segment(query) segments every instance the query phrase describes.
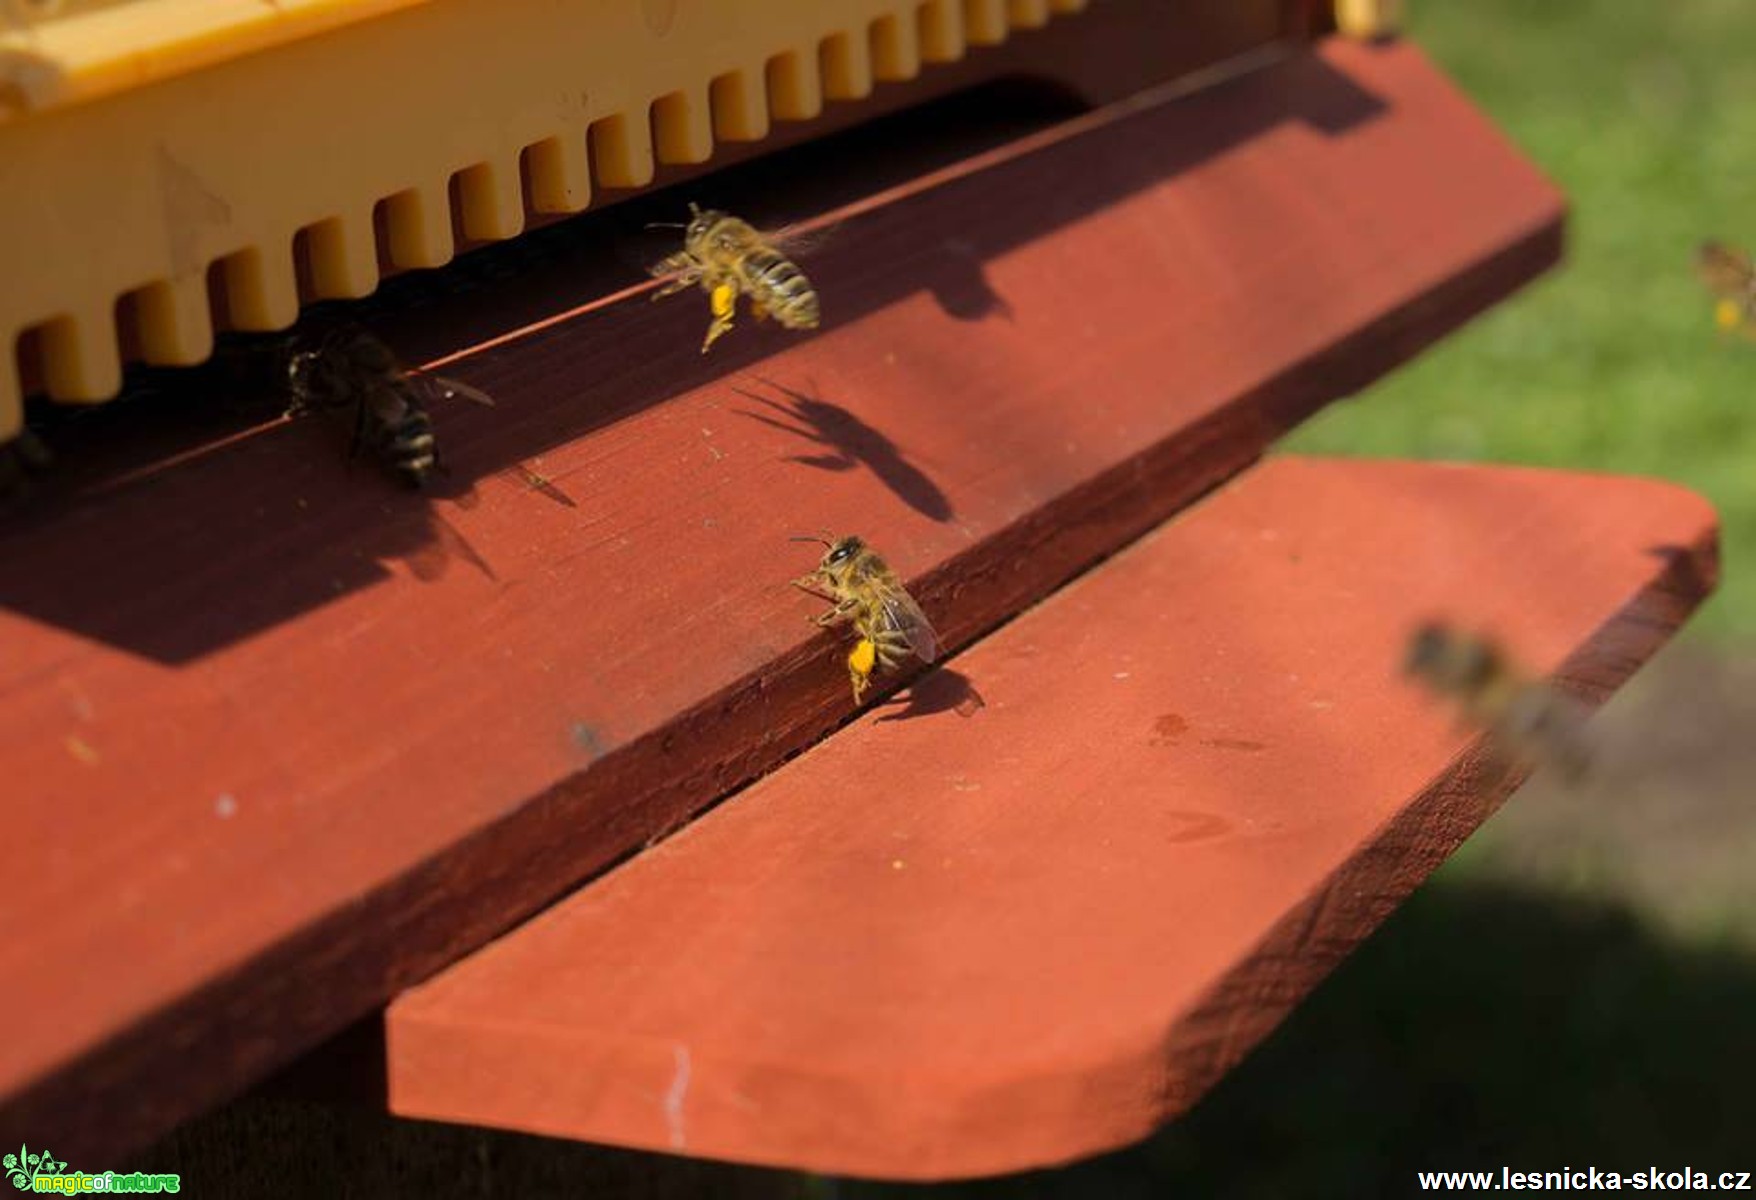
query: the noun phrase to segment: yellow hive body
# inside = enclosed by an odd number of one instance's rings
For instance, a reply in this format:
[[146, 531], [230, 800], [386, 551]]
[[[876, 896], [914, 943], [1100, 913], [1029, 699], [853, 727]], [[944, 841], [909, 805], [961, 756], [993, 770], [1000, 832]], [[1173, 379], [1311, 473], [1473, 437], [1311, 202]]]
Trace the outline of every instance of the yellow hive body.
[[655, 163], [703, 163], [718, 141], [759, 141], [773, 120], [808, 120], [828, 101], [863, 98], [877, 79], [901, 79], [1084, 5], [1084, 0], [275, 0], [0, 0], [0, 222], [8, 241], [1, 300], [0, 441], [22, 428], [21, 364], [54, 399], [99, 402], [119, 390], [124, 340], [150, 364], [196, 364], [211, 354], [214, 326], [266, 331], [290, 326], [304, 300], [361, 297], [378, 286], [381, 254], [392, 269], [438, 266], [454, 255], [454, 226], [473, 242], [515, 237], [532, 215], [583, 211], [597, 188], [638, 188], [651, 181]]

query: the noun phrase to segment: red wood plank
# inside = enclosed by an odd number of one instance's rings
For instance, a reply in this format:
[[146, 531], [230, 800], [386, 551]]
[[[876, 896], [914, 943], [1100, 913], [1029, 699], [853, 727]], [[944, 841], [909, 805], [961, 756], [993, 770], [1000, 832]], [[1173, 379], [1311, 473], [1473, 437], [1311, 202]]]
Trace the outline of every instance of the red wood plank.
[[[1123, 1145], [1187, 1107], [1490, 812], [1503, 792], [1471, 777], [1462, 734], [1396, 671], [1410, 628], [1437, 612], [1493, 626], [1530, 661], [1597, 695], [1629, 675], [1701, 599], [1713, 576], [1714, 514], [1695, 494], [1652, 481], [1503, 469], [1280, 458], [1254, 470], [683, 831], [396, 1001], [387, 1014], [390, 1100], [397, 1113], [841, 1174], [928, 1179], [1015, 1171]], [[950, 704], [972, 687], [987, 703], [966, 720]]]
[[[845, 679], [786, 584], [805, 564], [786, 536], [804, 526], [862, 530], [883, 546], [956, 645], [1011, 614], [1245, 463], [1292, 420], [1389, 366], [1554, 260], [1561, 214], [1557, 196], [1413, 50], [1331, 46], [1184, 99], [1139, 100], [897, 193], [851, 216], [812, 267], [830, 318], [807, 340], [747, 327], [701, 358], [702, 297], [604, 303], [449, 366], [500, 400], [493, 412], [443, 411], [440, 435], [475, 504], [394, 495], [369, 471], [348, 471], [318, 423], [274, 428], [117, 491], [93, 496], [0, 539], [0, 756], [12, 781], [0, 867], [8, 889], [0, 935], [17, 963], [120, 963], [109, 986], [69, 989], [57, 971], [21, 971], [0, 996], [0, 1121], [77, 1157], [102, 1158], [261, 1075], [819, 736], [847, 714]], [[493, 470], [529, 456], [578, 506], [556, 505]], [[438, 352], [468, 329], [434, 320], [420, 344]]]

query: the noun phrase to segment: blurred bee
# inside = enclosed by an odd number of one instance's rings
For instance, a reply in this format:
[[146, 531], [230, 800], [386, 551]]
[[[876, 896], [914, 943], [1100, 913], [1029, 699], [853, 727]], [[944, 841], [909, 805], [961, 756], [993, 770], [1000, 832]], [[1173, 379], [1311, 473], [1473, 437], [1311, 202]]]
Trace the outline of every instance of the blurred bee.
[[1714, 318], [1721, 329], [1739, 329], [1749, 336], [1756, 336], [1756, 271], [1748, 254], [1716, 241], [1706, 241], [1699, 247], [1696, 258], [1697, 270], [1703, 281], [1718, 298]]
[[732, 327], [738, 295], [748, 296], [752, 314], [760, 321], [772, 315], [782, 327], [799, 330], [817, 328], [820, 319], [819, 298], [805, 274], [775, 246], [777, 239], [724, 212], [700, 209], [691, 203], [691, 220], [684, 228], [684, 248], [651, 268], [653, 276], [671, 280], [652, 297], [656, 300], [698, 284], [709, 294], [712, 317], [701, 348], [703, 354]]
[[816, 623], [827, 628], [848, 621], [859, 637], [846, 659], [855, 703], [859, 704], [876, 667], [894, 668], [912, 653], [928, 664], [938, 655], [939, 640], [929, 621], [886, 563], [857, 536], [839, 538], [799, 537], [791, 540], [820, 542], [828, 548], [816, 570], [793, 581], [793, 585], [833, 603], [831, 609], [815, 618]]
[[432, 422], [425, 406], [425, 399], [458, 396], [492, 407], [493, 399], [465, 383], [406, 369], [382, 341], [357, 327], [332, 331], [313, 348], [294, 351], [287, 364], [288, 416], [354, 407], [354, 425], [349, 457], [368, 451], [410, 487], [421, 487], [441, 464]]
[[1592, 755], [1583, 729], [1589, 713], [1579, 702], [1514, 667], [1499, 645], [1438, 623], [1427, 623], [1411, 635], [1403, 671], [1456, 704], [1465, 723], [1485, 730], [1491, 737], [1497, 757], [1510, 764], [1546, 765], [1555, 768], [1568, 782], [1579, 782], [1589, 771]]

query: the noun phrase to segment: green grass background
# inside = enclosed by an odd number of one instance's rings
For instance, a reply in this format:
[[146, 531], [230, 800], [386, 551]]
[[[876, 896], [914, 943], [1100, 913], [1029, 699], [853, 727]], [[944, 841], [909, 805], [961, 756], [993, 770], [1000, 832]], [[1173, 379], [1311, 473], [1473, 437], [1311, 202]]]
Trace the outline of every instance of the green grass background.
[[1712, 498], [1722, 515], [1726, 572], [1721, 592], [1696, 622], [1709, 638], [1756, 637], [1756, 524], [1756, 344], [1716, 334], [1710, 299], [1692, 271], [1693, 248], [1707, 235], [1746, 245], [1756, 241], [1756, 3], [1735, 0], [1411, 0], [1410, 29], [1416, 40], [1566, 193], [1572, 206], [1564, 266], [1354, 400], [1332, 408], [1294, 436], [1286, 448], [1307, 452], [1501, 461], [1654, 475], [1685, 483]]

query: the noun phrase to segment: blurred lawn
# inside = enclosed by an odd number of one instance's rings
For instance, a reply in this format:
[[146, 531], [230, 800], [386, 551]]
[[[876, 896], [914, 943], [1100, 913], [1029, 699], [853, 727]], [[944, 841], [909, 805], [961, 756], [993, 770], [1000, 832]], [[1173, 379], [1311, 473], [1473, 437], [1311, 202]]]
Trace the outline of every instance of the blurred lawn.
[[1756, 243], [1756, 7], [1748, 0], [1473, 0], [1413, 0], [1410, 29], [1415, 39], [1565, 191], [1572, 204], [1567, 261], [1556, 272], [1350, 403], [1334, 407], [1292, 438], [1287, 448], [1305, 452], [1491, 460], [1665, 476], [1710, 496], [1722, 514], [1726, 570], [1721, 592], [1694, 625], [1716, 639], [1756, 637], [1756, 472], [1756, 344], [1717, 335], [1709, 297], [1692, 272], [1693, 248], [1707, 235], [1742, 245]]

